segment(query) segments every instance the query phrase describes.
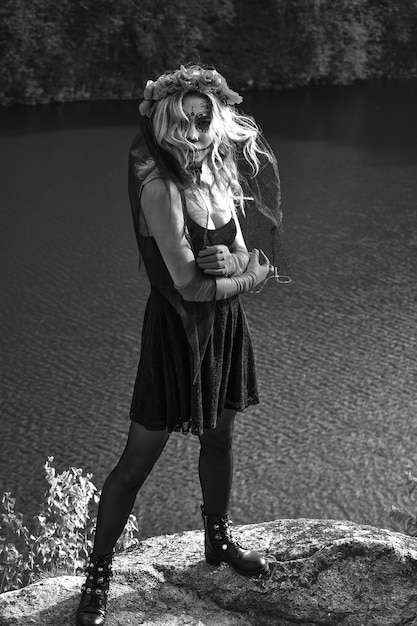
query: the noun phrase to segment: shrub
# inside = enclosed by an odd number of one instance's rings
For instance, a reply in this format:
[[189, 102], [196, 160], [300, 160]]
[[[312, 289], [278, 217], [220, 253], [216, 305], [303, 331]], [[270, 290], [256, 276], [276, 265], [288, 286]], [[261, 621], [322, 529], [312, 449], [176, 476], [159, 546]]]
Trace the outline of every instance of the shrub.
[[[397, 522], [405, 533], [413, 537], [417, 537], [417, 516], [414, 514], [401, 508], [391, 506], [389, 509], [389, 514], [391, 518]], [[413, 476], [410, 472], [405, 472], [405, 485], [407, 496], [411, 501], [413, 494], [417, 487], [417, 477]]]
[[[98, 503], [100, 495], [92, 481], [92, 474], [83, 475], [83, 469], [73, 467], [58, 474], [52, 464], [54, 457], [49, 457], [44, 466], [49, 487], [39, 513], [34, 519], [34, 529], [33, 534], [23, 522], [23, 515], [15, 510], [15, 501], [10, 492], [4, 492], [2, 499], [2, 511], [0, 515], [0, 593], [22, 587], [34, 581], [36, 577], [46, 572], [60, 570], [73, 575], [82, 569], [93, 546], [93, 536], [96, 520], [91, 514], [92, 507]], [[135, 515], [131, 515], [116, 546], [116, 550], [122, 550], [137, 543], [138, 524]]]

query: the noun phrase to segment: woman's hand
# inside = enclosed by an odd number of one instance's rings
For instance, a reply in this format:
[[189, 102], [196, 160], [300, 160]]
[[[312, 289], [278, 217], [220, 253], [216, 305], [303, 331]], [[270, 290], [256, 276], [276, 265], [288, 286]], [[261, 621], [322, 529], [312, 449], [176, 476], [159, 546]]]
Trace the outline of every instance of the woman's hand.
[[250, 254], [250, 258], [246, 272], [252, 272], [256, 276], [256, 280], [255, 285], [262, 283], [268, 276], [271, 270], [271, 265], [269, 260], [262, 250], [254, 249]]
[[197, 265], [204, 273], [216, 276], [227, 276], [235, 272], [236, 266], [233, 256], [229, 249], [226, 245], [213, 245], [215, 246], [210, 246], [200, 251], [196, 260]]

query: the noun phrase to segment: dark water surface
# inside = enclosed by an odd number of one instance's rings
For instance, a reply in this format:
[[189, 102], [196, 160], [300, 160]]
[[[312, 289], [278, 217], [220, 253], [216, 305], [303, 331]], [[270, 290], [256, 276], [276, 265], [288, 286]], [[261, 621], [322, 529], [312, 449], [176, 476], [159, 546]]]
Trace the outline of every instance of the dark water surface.
[[[403, 471], [417, 471], [417, 363], [416, 318], [417, 220], [417, 83], [388, 82], [340, 88], [321, 88], [272, 94], [249, 94], [245, 109], [256, 116], [277, 153], [281, 168], [285, 217], [295, 284], [280, 288], [271, 285], [259, 296], [244, 297], [257, 355], [262, 403], [238, 417], [236, 427], [235, 476], [231, 512], [236, 523], [295, 517], [343, 518], [392, 527], [384, 507], [408, 503], [401, 490]], [[137, 255], [128, 202], [126, 172], [128, 147], [137, 127], [135, 102], [73, 104], [1, 109], [1, 261], [2, 265], [0, 339], [1, 358], [0, 491], [13, 490], [20, 510], [33, 516], [45, 488], [42, 465], [53, 454], [59, 470], [73, 465], [92, 472], [99, 487], [121, 452], [129, 425], [128, 411], [140, 348], [140, 330], [148, 289], [145, 274], [137, 272]], [[197, 474], [198, 440], [174, 434], [142, 493], [139, 515], [143, 536], [198, 527], [200, 495]]]

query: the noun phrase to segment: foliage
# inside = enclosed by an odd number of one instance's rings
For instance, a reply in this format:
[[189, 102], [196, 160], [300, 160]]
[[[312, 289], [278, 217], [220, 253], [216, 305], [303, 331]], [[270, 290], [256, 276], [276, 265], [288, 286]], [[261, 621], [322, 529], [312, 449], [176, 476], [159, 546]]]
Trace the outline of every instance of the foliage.
[[[417, 537], [417, 517], [416, 515], [398, 507], [392, 506], [389, 510], [390, 517], [395, 521], [398, 522], [405, 533], [413, 537]], [[417, 488], [417, 477], [413, 476], [410, 472], [405, 472], [405, 486], [407, 495], [411, 501]]]
[[311, 83], [348, 83], [356, 79], [388, 76], [417, 77], [417, 0], [402, 0], [401, 4], [386, 0], [235, 0], [194, 0], [191, 11], [188, 0], [62, 0], [58, 3], [48, 0], [2, 0], [0, 10], [0, 102], [46, 102], [56, 100], [70, 100], [138, 97], [146, 79], [155, 78], [165, 69], [178, 67], [179, 63], [199, 61], [216, 66], [236, 89], [293, 87]]
[[[34, 519], [34, 531], [30, 532], [23, 522], [23, 515], [15, 510], [15, 500], [8, 491], [3, 494], [2, 503], [3, 511], [0, 515], [0, 592], [16, 589], [31, 583], [39, 575], [49, 571], [62, 570], [74, 574], [83, 567], [93, 546], [93, 534], [96, 520], [91, 516], [91, 507], [99, 501], [99, 495], [92, 481], [92, 474], [83, 475], [82, 469], [72, 468], [58, 474], [52, 464], [53, 457], [49, 457], [45, 465], [46, 479], [49, 485], [40, 513]], [[138, 523], [132, 514], [116, 546], [116, 550], [124, 549], [137, 543]]]

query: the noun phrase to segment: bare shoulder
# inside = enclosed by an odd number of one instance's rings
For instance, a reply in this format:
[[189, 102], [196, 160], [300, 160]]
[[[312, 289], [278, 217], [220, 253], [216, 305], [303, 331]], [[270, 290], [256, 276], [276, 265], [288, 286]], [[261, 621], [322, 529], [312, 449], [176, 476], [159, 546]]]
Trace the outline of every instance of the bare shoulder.
[[154, 233], [165, 226], [179, 232], [184, 226], [184, 218], [182, 210], [181, 198], [178, 189], [173, 183], [165, 181], [159, 176], [144, 181], [141, 198], [141, 203], [146, 221], [150, 230]]

